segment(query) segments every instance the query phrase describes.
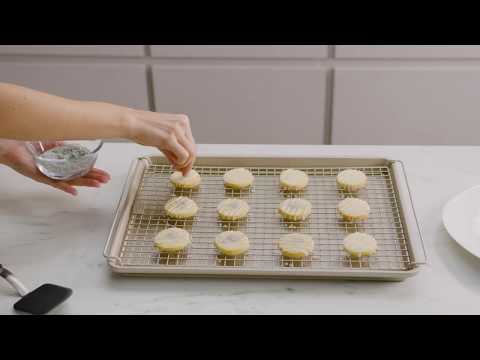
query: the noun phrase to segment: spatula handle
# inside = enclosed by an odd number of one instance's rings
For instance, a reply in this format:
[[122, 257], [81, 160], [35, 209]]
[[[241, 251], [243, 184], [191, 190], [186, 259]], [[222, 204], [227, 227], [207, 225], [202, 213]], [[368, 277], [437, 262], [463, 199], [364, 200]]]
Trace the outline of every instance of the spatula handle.
[[18, 292], [21, 297], [25, 296], [29, 291], [22, 283], [22, 282], [13, 275], [9, 270], [5, 268], [0, 264], [0, 277], [3, 277], [7, 282], [11, 284], [14, 289]]

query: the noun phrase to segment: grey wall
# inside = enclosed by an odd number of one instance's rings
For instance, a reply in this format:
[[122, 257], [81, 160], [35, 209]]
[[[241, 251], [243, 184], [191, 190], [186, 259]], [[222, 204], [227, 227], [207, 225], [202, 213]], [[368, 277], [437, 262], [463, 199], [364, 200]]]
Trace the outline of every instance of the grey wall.
[[187, 113], [191, 119], [196, 139], [200, 143], [361, 144], [477, 144], [476, 135], [480, 129], [480, 101], [480, 46], [438, 46], [353, 45], [235, 46], [162, 46], [158, 45], [84, 46], [0, 46], [0, 81], [16, 83], [63, 96], [81, 99], [113, 102], [127, 106], [158, 111]]

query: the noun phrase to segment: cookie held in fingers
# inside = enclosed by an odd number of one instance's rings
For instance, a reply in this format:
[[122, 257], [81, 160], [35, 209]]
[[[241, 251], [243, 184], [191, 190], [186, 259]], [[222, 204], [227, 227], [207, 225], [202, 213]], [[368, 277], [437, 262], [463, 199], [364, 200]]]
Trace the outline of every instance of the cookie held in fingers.
[[232, 221], [239, 220], [246, 218], [250, 209], [248, 204], [245, 200], [230, 198], [221, 201], [217, 207], [217, 211], [220, 219], [228, 221]]
[[357, 221], [367, 220], [370, 212], [370, 208], [369, 204], [365, 201], [360, 199], [354, 198], [347, 198], [338, 203], [338, 208], [339, 212], [344, 220], [352, 222]]
[[278, 210], [283, 219], [287, 221], [303, 221], [307, 219], [311, 215], [312, 209], [311, 203], [307, 200], [299, 198], [290, 198], [283, 201], [280, 205]]
[[154, 241], [154, 245], [157, 250], [161, 252], [165, 252], [172, 253], [183, 251], [187, 246], [191, 244], [191, 235], [185, 230], [176, 227], [166, 229], [158, 233], [155, 237]]
[[182, 196], [178, 197], [175, 197], [171, 199], [165, 204], [164, 208], [166, 213], [168, 217], [175, 219], [188, 219], [192, 218], [196, 215], [198, 211], [198, 207], [196, 203], [191, 199], [187, 197]]
[[282, 190], [287, 191], [300, 191], [304, 190], [307, 186], [309, 181], [308, 175], [304, 172], [299, 170], [292, 169], [288, 169], [283, 171], [280, 175], [280, 186]]
[[350, 257], [355, 259], [360, 258], [366, 256], [371, 256], [376, 254], [377, 247], [377, 243], [374, 237], [368, 234], [364, 233], [356, 232], [349, 235], [345, 237], [343, 246], [345, 250], [349, 253]]
[[197, 171], [196, 171], [192, 169], [186, 176], [182, 176], [184, 175], [179, 171], [175, 171], [170, 177], [170, 180], [173, 185], [178, 189], [192, 189], [196, 188], [200, 185], [201, 181], [201, 178]]
[[223, 255], [228, 256], [237, 256], [245, 254], [249, 248], [249, 241], [247, 236], [243, 233], [239, 231], [224, 231], [215, 237], [214, 244], [218, 252]]
[[238, 190], [242, 190], [250, 188], [254, 181], [254, 177], [251, 172], [247, 169], [243, 168], [237, 168], [229, 171], [224, 174], [224, 183], [225, 187]]
[[341, 172], [337, 175], [337, 183], [340, 189], [344, 191], [351, 192], [357, 192], [367, 186], [367, 177], [362, 171], [350, 169], [349, 170], [345, 170]]
[[314, 247], [314, 243], [310, 235], [299, 233], [291, 233], [282, 236], [279, 241], [278, 245], [281, 252], [283, 256], [291, 258], [303, 258], [309, 256], [313, 251]]

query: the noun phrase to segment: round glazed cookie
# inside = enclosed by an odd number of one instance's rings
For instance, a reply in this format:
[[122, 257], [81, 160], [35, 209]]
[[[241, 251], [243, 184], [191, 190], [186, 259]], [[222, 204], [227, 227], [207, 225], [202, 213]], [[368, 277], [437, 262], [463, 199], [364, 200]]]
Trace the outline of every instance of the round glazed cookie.
[[224, 183], [225, 187], [240, 190], [249, 188], [253, 183], [254, 177], [250, 171], [244, 168], [237, 168], [229, 171], [224, 174]]
[[185, 230], [176, 227], [166, 229], [158, 233], [155, 237], [154, 241], [154, 245], [157, 250], [161, 252], [178, 252], [184, 250], [191, 242], [191, 237], [189, 233]]
[[373, 236], [365, 233], [356, 232], [348, 235], [349, 236], [345, 237], [343, 247], [349, 254], [353, 258], [360, 258], [364, 256], [370, 256], [376, 254], [377, 247], [377, 243]]
[[193, 218], [198, 211], [198, 207], [196, 203], [188, 197], [181, 196], [179, 197], [175, 197], [171, 199], [166, 203], [164, 208], [167, 215], [168, 216], [175, 219], [186, 219]]
[[305, 172], [298, 170], [292, 169], [288, 169], [283, 171], [280, 175], [280, 185], [282, 190], [289, 191], [300, 191], [306, 188], [308, 184], [309, 180], [308, 176]]
[[340, 189], [350, 192], [356, 192], [366, 187], [367, 185], [367, 177], [362, 171], [356, 170], [345, 170], [341, 172], [337, 175], [337, 183]]
[[305, 234], [297, 233], [290, 233], [281, 237], [278, 244], [280, 250], [283, 256], [293, 258], [301, 258], [305, 257], [309, 255], [313, 252], [314, 247], [314, 243], [312, 239], [309, 235]]
[[222, 200], [217, 207], [217, 211], [220, 219], [225, 220], [231, 220], [231, 221], [243, 219], [248, 215], [249, 210], [249, 206], [247, 202], [241, 199], [227, 198], [229, 199]]
[[243, 233], [239, 231], [224, 231], [215, 237], [214, 244], [219, 253], [228, 256], [237, 256], [242, 255], [248, 251], [249, 247], [249, 241], [247, 236]]
[[170, 180], [173, 185], [177, 188], [182, 189], [191, 189], [195, 188], [199, 186], [201, 182], [201, 178], [197, 171], [196, 171], [192, 169], [185, 177], [181, 172], [177, 171], [176, 171], [171, 175]]
[[312, 209], [311, 203], [307, 200], [299, 198], [290, 198], [283, 201], [280, 205], [278, 210], [280, 214], [285, 220], [296, 221], [302, 221], [307, 219], [311, 215]]
[[346, 198], [338, 204], [338, 209], [341, 215], [345, 221], [360, 221], [368, 219], [370, 211], [370, 205], [365, 201], [360, 199], [354, 198]]

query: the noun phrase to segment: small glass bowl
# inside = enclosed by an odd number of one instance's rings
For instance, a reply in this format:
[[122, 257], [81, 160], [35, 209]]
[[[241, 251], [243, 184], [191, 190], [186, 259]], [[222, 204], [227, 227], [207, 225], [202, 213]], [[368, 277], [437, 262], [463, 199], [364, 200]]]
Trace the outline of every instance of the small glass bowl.
[[[27, 148], [33, 156], [37, 167], [44, 175], [52, 179], [66, 181], [81, 177], [88, 173], [93, 167], [97, 159], [98, 153], [103, 145], [103, 140], [72, 140], [68, 141], [39, 141], [26, 143]], [[72, 159], [52, 158], [48, 157], [45, 153], [52, 149], [60, 147], [61, 146], [79, 146], [85, 149], [86, 154]]]

